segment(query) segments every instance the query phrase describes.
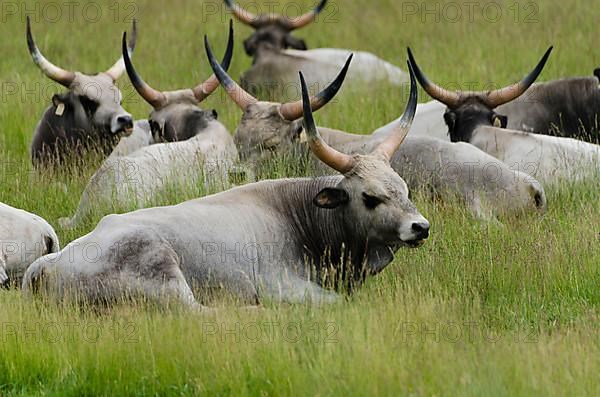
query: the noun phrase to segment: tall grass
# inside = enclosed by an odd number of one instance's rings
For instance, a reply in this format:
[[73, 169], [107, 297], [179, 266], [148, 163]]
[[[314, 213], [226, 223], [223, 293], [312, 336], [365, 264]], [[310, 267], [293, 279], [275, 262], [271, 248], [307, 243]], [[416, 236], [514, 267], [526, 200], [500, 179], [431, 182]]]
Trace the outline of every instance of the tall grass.
[[[599, 395], [600, 351], [598, 321], [600, 298], [600, 213], [598, 179], [585, 182], [546, 187], [550, 211], [543, 216], [531, 214], [501, 219], [502, 225], [476, 222], [460, 203], [431, 203], [423, 193], [413, 195], [418, 207], [432, 223], [432, 238], [419, 250], [400, 250], [393, 264], [343, 303], [322, 307], [276, 305], [269, 303], [257, 310], [242, 308], [229, 299], [215, 299], [216, 313], [203, 315], [124, 304], [112, 309], [79, 308], [21, 296], [19, 291], [0, 292], [0, 395], [80, 396], [85, 395], [482, 395]], [[569, 75], [589, 75], [598, 66], [596, 8], [594, 2], [553, 0], [537, 3], [536, 22], [527, 23], [528, 3], [498, 2], [504, 14], [495, 22], [481, 14], [486, 2], [477, 5], [471, 23], [466, 7], [457, 22], [448, 21], [449, 2], [403, 2], [381, 0], [374, 2], [336, 2], [335, 22], [322, 20], [296, 33], [312, 47], [336, 47], [368, 50], [398, 65], [405, 65], [405, 46], [411, 45], [425, 71], [440, 84], [508, 85], [525, 75], [550, 43], [557, 47], [541, 79], [547, 80]], [[71, 22], [66, 13], [55, 22], [34, 19], [33, 30], [41, 49], [52, 61], [64, 67], [92, 72], [110, 67], [119, 54], [121, 32], [130, 27], [124, 20], [134, 3], [140, 31], [135, 59], [139, 72], [154, 87], [165, 90], [193, 86], [210, 74], [200, 39], [207, 32], [215, 49], [224, 49], [228, 16], [207, 15], [214, 3], [186, 0], [164, 1], [117, 2], [119, 13], [116, 23], [109, 4], [98, 3], [105, 14], [97, 23], [86, 23], [81, 13], [86, 1], [80, 3]], [[0, 70], [3, 97], [0, 109], [0, 151], [2, 158], [0, 201], [37, 213], [58, 227], [57, 219], [73, 214], [81, 194], [99, 160], [73, 172], [41, 175], [31, 170], [28, 149], [33, 130], [52, 93], [63, 90], [43, 77], [27, 57], [24, 16], [3, 13]], [[338, 99], [316, 115], [319, 124], [355, 132], [368, 132], [400, 115], [408, 92], [381, 86], [366, 94], [344, 89]], [[220, 89], [203, 106], [217, 108], [222, 122], [233, 132], [241, 114]], [[302, 159], [280, 158], [264, 170], [262, 177], [302, 176], [308, 172]], [[198, 183], [184, 188], [173, 187], [157, 199], [156, 205], [173, 204], [211, 192]], [[243, 53], [241, 42], [251, 30], [236, 22], [236, 49], [231, 75], [238, 76], [252, 62]], [[125, 96], [125, 107], [138, 118], [146, 118], [149, 110], [124, 78], [119, 82]], [[101, 214], [73, 231], [57, 229], [63, 245], [93, 229]], [[407, 4], [440, 9], [440, 20], [422, 13], [407, 15]], [[51, 1], [15, 3], [18, 10], [42, 8]], [[50, 96], [25, 94], [38, 83]], [[314, 1], [300, 0], [303, 11]], [[510, 7], [521, 10], [517, 18]]]

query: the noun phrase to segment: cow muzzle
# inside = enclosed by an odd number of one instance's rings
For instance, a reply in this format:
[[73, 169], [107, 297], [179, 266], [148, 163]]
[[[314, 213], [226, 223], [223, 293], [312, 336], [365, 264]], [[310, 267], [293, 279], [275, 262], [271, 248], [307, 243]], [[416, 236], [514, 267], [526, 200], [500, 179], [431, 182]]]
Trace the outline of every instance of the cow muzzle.
[[111, 123], [111, 132], [114, 134], [121, 133], [125, 133], [126, 136], [130, 136], [133, 131], [134, 127], [134, 122], [133, 117], [129, 114], [122, 114], [114, 117]]

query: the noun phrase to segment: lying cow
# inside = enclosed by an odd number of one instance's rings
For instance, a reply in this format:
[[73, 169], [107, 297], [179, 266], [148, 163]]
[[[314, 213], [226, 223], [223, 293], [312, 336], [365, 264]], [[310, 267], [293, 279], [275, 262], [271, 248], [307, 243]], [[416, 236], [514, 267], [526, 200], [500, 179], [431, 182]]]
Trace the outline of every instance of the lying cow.
[[[314, 21], [325, 6], [328, 0], [321, 0], [318, 6], [310, 12], [293, 19], [280, 15], [254, 15], [245, 10], [231, 0], [224, 1], [238, 20], [255, 29], [254, 34], [244, 42], [245, 52], [254, 59], [252, 67], [242, 75], [241, 81], [244, 88], [255, 95], [266, 94], [270, 97], [282, 98], [292, 96], [297, 93], [297, 72], [301, 70], [309, 77], [307, 82], [310, 88], [316, 91], [323, 89], [336, 75], [350, 54], [350, 50], [327, 48], [307, 50], [305, 42], [292, 36], [291, 32], [307, 25]], [[354, 61], [348, 75], [348, 81], [367, 84], [382, 80], [388, 84], [401, 85], [409, 80], [406, 72], [370, 53], [354, 51]]]
[[[319, 159], [343, 175], [318, 178], [281, 179], [254, 183], [222, 193], [170, 207], [147, 209], [123, 215], [112, 215], [103, 219], [94, 231], [70, 244], [62, 252], [44, 257], [29, 268], [22, 284], [26, 291], [49, 291], [61, 297], [71, 293], [91, 301], [113, 302], [128, 297], [140, 297], [151, 300], [174, 300], [190, 307], [199, 307], [191, 288], [221, 288], [244, 301], [256, 304], [265, 299], [288, 302], [326, 303], [338, 300], [340, 296], [328, 288], [360, 285], [366, 276], [379, 273], [393, 260], [395, 252], [402, 246], [417, 247], [428, 237], [430, 225], [409, 200], [406, 184], [389, 165], [389, 160], [407, 135], [416, 108], [417, 92], [413, 76], [411, 98], [402, 124], [371, 154], [350, 156], [334, 150], [322, 140], [314, 124], [306, 83], [301, 75], [304, 108], [309, 146]], [[99, 254], [92, 259], [86, 249], [93, 244]]]
[[[432, 191], [436, 197], [441, 197], [448, 202], [454, 202], [457, 196], [461, 198], [476, 217], [487, 219], [503, 214], [533, 210], [546, 210], [546, 198], [540, 183], [528, 175], [513, 171], [500, 161], [467, 144], [456, 144], [423, 136], [413, 136], [408, 139], [391, 159], [391, 166], [408, 182], [411, 189]], [[284, 154], [303, 151], [303, 145], [297, 150], [302, 140], [303, 129], [300, 121], [301, 103], [288, 103], [284, 104], [259, 101], [234, 82], [218, 64], [208, 46], [207, 51], [213, 70], [230, 97], [244, 112], [236, 133], [235, 138], [241, 158], [255, 164], [269, 158], [273, 154]], [[368, 153], [398, 128], [398, 120], [373, 136], [352, 134], [327, 128], [319, 128], [324, 140], [333, 147], [347, 153]], [[324, 99], [331, 98], [340, 86], [351, 61], [350, 57], [343, 70], [329, 87], [310, 102], [314, 104], [322, 104]], [[440, 107], [434, 104], [434, 112]]]
[[532, 85], [522, 97], [498, 107], [497, 111], [508, 116], [507, 128], [542, 134], [574, 138], [598, 144], [600, 140], [600, 69], [596, 69], [594, 77], [569, 78]]
[[[110, 153], [121, 137], [129, 135], [133, 129], [133, 117], [121, 107], [122, 95], [114, 82], [126, 71], [122, 57], [108, 71], [90, 75], [65, 70], [49, 62], [42, 54], [35, 43], [31, 30], [29, 16], [27, 22], [27, 41], [30, 53], [34, 62], [44, 73], [47, 77], [69, 89], [66, 93], [53, 96], [51, 105], [44, 113], [36, 128], [31, 149], [32, 161], [35, 166], [50, 166], [78, 158], [88, 150], [92, 149], [106, 155]], [[132, 53], [135, 47], [136, 25], [134, 20], [132, 39], [127, 50]]]
[[19, 284], [28, 266], [40, 257], [60, 250], [59, 240], [54, 230], [45, 220], [38, 216], [16, 208], [0, 203], [0, 284], [6, 284], [10, 280], [14, 281]]
[[[170, 188], [177, 186], [194, 186], [200, 178], [207, 185], [217, 183], [220, 187], [227, 186], [229, 175], [238, 159], [238, 153], [230, 133], [217, 119], [216, 112], [199, 109], [198, 105], [219, 87], [219, 83], [214, 75], [201, 84], [191, 89], [166, 92], [157, 91], [148, 85], [136, 71], [127, 51], [125, 34], [123, 38], [123, 54], [128, 75], [133, 85], [141, 96], [154, 107], [149, 120], [151, 134], [140, 128], [130, 137], [124, 139], [93, 175], [81, 197], [78, 207], [72, 219], [64, 218], [59, 221], [64, 228], [78, 227], [94, 213], [130, 207], [145, 208]], [[229, 40], [222, 67], [229, 68], [233, 49], [233, 31], [230, 25]], [[167, 142], [144, 146], [145, 141]], [[137, 151], [130, 149], [141, 145]]]
[[504, 162], [513, 169], [527, 173], [544, 182], [556, 182], [560, 180], [577, 180], [597, 173], [600, 168], [600, 146], [572, 139], [535, 134], [512, 130], [506, 130], [507, 118], [493, 111], [496, 107], [509, 102], [521, 96], [540, 74], [550, 54], [550, 48], [533, 71], [520, 82], [504, 89], [487, 92], [455, 92], [443, 89], [428, 79], [417, 65], [409, 48], [408, 52], [410, 59], [414, 66], [416, 76], [426, 92], [432, 97], [448, 106], [445, 118], [451, 140], [455, 142], [468, 142]]

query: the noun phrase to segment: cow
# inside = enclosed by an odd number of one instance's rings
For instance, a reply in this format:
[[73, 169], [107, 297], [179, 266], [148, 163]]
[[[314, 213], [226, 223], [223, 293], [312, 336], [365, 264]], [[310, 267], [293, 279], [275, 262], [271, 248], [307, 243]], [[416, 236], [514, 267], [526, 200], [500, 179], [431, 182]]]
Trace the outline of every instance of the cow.
[[[525, 173], [513, 171], [500, 161], [472, 146], [464, 143], [456, 144], [424, 136], [412, 136], [401, 146], [398, 153], [392, 157], [391, 166], [408, 182], [411, 189], [429, 191], [449, 202], [455, 201], [457, 196], [462, 199], [475, 217], [485, 220], [494, 220], [500, 215], [534, 210], [543, 212], [546, 208], [546, 198], [544, 190], [538, 181]], [[259, 101], [237, 84], [218, 64], [208, 46], [207, 53], [215, 74], [231, 98], [244, 112], [235, 134], [235, 140], [242, 160], [258, 165], [276, 155], [305, 152], [303, 127], [299, 122], [298, 103], [278, 103]], [[368, 153], [392, 132], [397, 129], [400, 118], [373, 136], [354, 134], [327, 128], [319, 128], [324, 140], [333, 147], [347, 153]], [[352, 60], [351, 57], [333, 83], [312, 100], [312, 104], [321, 104], [324, 98], [330, 98], [337, 92]], [[439, 111], [439, 103], [433, 103], [433, 112]]]
[[[106, 216], [91, 233], [73, 242], [59, 253], [46, 256], [30, 266], [23, 281], [23, 288], [28, 293], [38, 291], [63, 298], [74, 295], [85, 301], [107, 303], [132, 298], [163, 302], [175, 301], [193, 309], [205, 309], [193, 294], [194, 286], [202, 291], [218, 288], [230, 293], [243, 302], [258, 304], [268, 299], [280, 302], [323, 304], [340, 301], [340, 291], [351, 291], [362, 283], [367, 276], [380, 273], [394, 258], [395, 252], [403, 247], [419, 247], [429, 237], [430, 225], [409, 199], [407, 185], [389, 165], [389, 160], [407, 135], [416, 108], [417, 92], [414, 76], [409, 104], [399, 128], [370, 154], [351, 156], [335, 150], [324, 142], [315, 126], [307, 86], [301, 74], [303, 109], [309, 146], [316, 157], [341, 175], [323, 177], [270, 180], [250, 184], [214, 195], [169, 207], [146, 209], [127, 214]], [[87, 249], [92, 243], [96, 249], [93, 259]]]
[[[133, 117], [121, 106], [122, 94], [114, 83], [126, 71], [122, 57], [107, 71], [92, 75], [65, 70], [53, 64], [45, 58], [38, 48], [32, 35], [30, 18], [27, 17], [27, 43], [32, 59], [47, 77], [67, 88], [68, 92], [52, 96], [52, 103], [45, 111], [36, 127], [31, 148], [32, 163], [37, 167], [50, 167], [68, 162], [68, 160], [79, 160], [81, 156], [90, 150], [96, 151], [105, 156], [110, 153], [121, 137], [129, 135], [134, 127]], [[128, 50], [132, 53], [135, 47], [136, 37], [136, 24], [134, 20], [132, 34]]]
[[492, 110], [519, 97], [531, 86], [541, 72], [552, 50], [551, 46], [535, 68], [520, 82], [504, 89], [485, 92], [456, 92], [447, 90], [430, 81], [421, 70], [417, 64], [409, 47], [408, 56], [414, 66], [416, 76], [421, 85], [430, 96], [445, 104], [448, 108], [444, 116], [451, 140], [455, 142], [468, 142], [504, 162], [513, 169], [527, 173], [544, 183], [554, 183], [564, 180], [579, 180], [591, 175], [596, 175], [599, 168], [600, 146], [570, 138], [555, 137], [507, 129], [507, 117]]
[[0, 203], [0, 284], [8, 284], [9, 280], [19, 286], [28, 266], [40, 257], [60, 251], [60, 246], [58, 236], [52, 227], [45, 220], [38, 216], [20, 209], [14, 208], [6, 204]]
[[[292, 36], [292, 32], [313, 22], [326, 5], [327, 0], [322, 0], [312, 11], [293, 19], [280, 15], [273, 14], [256, 16], [241, 7], [232, 0], [225, 0], [225, 3], [239, 21], [255, 29], [254, 34], [243, 43], [247, 54], [253, 58], [252, 67], [241, 76], [242, 87], [255, 96], [267, 95], [269, 99], [287, 99], [298, 94], [297, 78], [298, 71], [302, 70], [309, 80], [307, 82], [311, 90], [318, 91], [332, 81], [352, 51], [343, 49], [327, 48], [308, 50], [305, 42]], [[368, 52], [354, 51], [354, 61], [347, 80], [365, 85], [380, 81], [387, 84], [400, 85], [408, 81], [408, 76], [406, 72]]]
[[[114, 208], [122, 209], [132, 205], [136, 208], [145, 208], [173, 186], [194, 186], [198, 179], [203, 179], [206, 185], [215, 184], [227, 186], [229, 173], [235, 171], [238, 154], [233, 138], [225, 126], [218, 121], [216, 112], [199, 109], [198, 105], [218, 88], [219, 82], [214, 75], [194, 88], [167, 92], [160, 92], [149, 86], [137, 72], [128, 54], [126, 33], [121, 44], [128, 77], [138, 92], [153, 108], [148, 122], [151, 132], [138, 127], [131, 137], [124, 138], [91, 178], [82, 195], [77, 209], [72, 218], [63, 218], [59, 221], [64, 228], [76, 228], [89, 219], [90, 215]], [[226, 70], [230, 65], [233, 49], [233, 27], [230, 23], [228, 44], [222, 64]], [[152, 145], [143, 145], [152, 141]]]
[[553, 81], [533, 84], [522, 97], [498, 107], [497, 112], [508, 116], [507, 128], [540, 134], [574, 138], [596, 144], [600, 144], [600, 69], [596, 69], [593, 77], [578, 77], [561, 79]]

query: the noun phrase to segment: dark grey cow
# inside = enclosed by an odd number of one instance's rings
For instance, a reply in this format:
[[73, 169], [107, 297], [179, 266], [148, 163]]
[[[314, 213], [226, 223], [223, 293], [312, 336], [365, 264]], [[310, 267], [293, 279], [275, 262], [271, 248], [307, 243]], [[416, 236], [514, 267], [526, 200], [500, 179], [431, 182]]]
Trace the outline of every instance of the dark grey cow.
[[417, 78], [429, 95], [449, 106], [445, 116], [451, 140], [455, 142], [459, 141], [468, 142], [505, 163], [514, 170], [525, 172], [544, 182], [558, 182], [562, 180], [577, 180], [597, 175], [600, 169], [600, 146], [574, 139], [537, 134], [507, 129], [507, 117], [497, 114], [493, 109], [522, 95], [533, 83], [542, 70], [552, 48], [550, 48], [533, 71], [520, 82], [504, 89], [490, 92], [455, 92], [446, 90], [431, 82], [418, 67], [410, 50], [409, 57], [413, 63]]
[[[162, 92], [154, 89], [145, 82], [136, 71], [128, 54], [126, 43], [126, 35], [123, 37], [123, 55], [127, 72], [132, 84], [140, 95], [147, 102], [154, 108], [148, 118], [155, 142], [173, 142], [187, 140], [197, 135], [207, 128], [210, 122], [217, 119], [217, 113], [214, 109], [208, 111], [200, 109], [198, 105], [214, 92], [219, 87], [219, 82], [214, 75], [210, 77], [204, 82], [193, 88], [174, 91]], [[227, 70], [231, 61], [233, 49], [233, 29], [231, 21], [227, 48], [222, 65]]]
[[574, 138], [594, 143], [600, 143], [600, 69], [596, 69], [593, 77], [584, 77], [568, 78], [532, 85], [524, 95], [517, 99], [496, 108], [499, 113], [507, 115], [508, 119], [507, 127], [511, 129], [520, 130], [534, 133]]
[[[27, 41], [30, 53], [35, 64], [51, 79], [69, 89], [66, 93], [54, 95], [51, 106], [46, 110], [36, 128], [31, 149], [32, 160], [35, 166], [49, 166], [62, 163], [68, 159], [76, 159], [88, 150], [92, 149], [106, 155], [110, 153], [121, 137], [129, 135], [133, 130], [133, 117], [121, 107], [122, 95], [114, 82], [126, 71], [122, 57], [109, 70], [93, 75], [88, 75], [78, 72], [67, 71], [49, 62], [42, 54], [35, 43], [31, 30], [30, 20], [28, 16], [27, 21]], [[134, 20], [132, 37], [128, 50], [131, 54], [135, 48], [136, 25]]]
[[524, 94], [529, 87], [533, 84], [543, 69], [552, 50], [551, 46], [531, 73], [518, 83], [505, 88], [489, 91], [475, 92], [449, 91], [433, 83], [426, 77], [417, 64], [410, 48], [408, 48], [408, 56], [414, 67], [417, 79], [427, 93], [435, 99], [445, 104], [448, 108], [444, 116], [452, 142], [464, 141], [469, 142], [472, 133], [477, 126], [493, 126], [501, 128], [506, 128], [508, 122], [507, 117], [494, 111], [498, 107], [511, 101]]
[[297, 74], [301, 69], [307, 77], [307, 83], [313, 92], [322, 90], [337, 74], [350, 54], [354, 54], [353, 64], [349, 71], [346, 84], [357, 83], [367, 87], [371, 83], [383, 81], [387, 84], [400, 85], [408, 81], [408, 73], [368, 52], [334, 48], [324, 48], [308, 50], [305, 42], [292, 36], [292, 32], [307, 25], [315, 20], [326, 5], [327, 0], [322, 0], [312, 11], [293, 19], [280, 15], [272, 14], [254, 15], [233, 2], [233, 0], [224, 0], [237, 19], [255, 29], [253, 35], [244, 42], [246, 53], [253, 57], [253, 66], [241, 76], [241, 84], [244, 89], [256, 96], [267, 95], [269, 99], [285, 100], [298, 95]]
[[[71, 293], [93, 301], [114, 302], [131, 296], [161, 301], [174, 300], [188, 306], [201, 308], [191, 288], [221, 288], [244, 301], [256, 304], [265, 299], [288, 302], [328, 303], [340, 299], [329, 287], [359, 286], [366, 276], [379, 273], [390, 263], [399, 247], [418, 247], [428, 238], [430, 226], [409, 199], [406, 184], [389, 165], [389, 160], [407, 135], [417, 104], [416, 83], [413, 76], [411, 99], [400, 126], [371, 154], [350, 156], [336, 151], [322, 140], [315, 126], [306, 84], [301, 76], [305, 119], [309, 144], [316, 157], [343, 175], [319, 178], [285, 179], [259, 182], [201, 199], [190, 201], [171, 207], [149, 209], [104, 218], [94, 231], [72, 243], [59, 253], [46, 256], [29, 267], [23, 283], [25, 291], [47, 290], [61, 297]], [[98, 254], [91, 258], [88, 250], [92, 244]]]

